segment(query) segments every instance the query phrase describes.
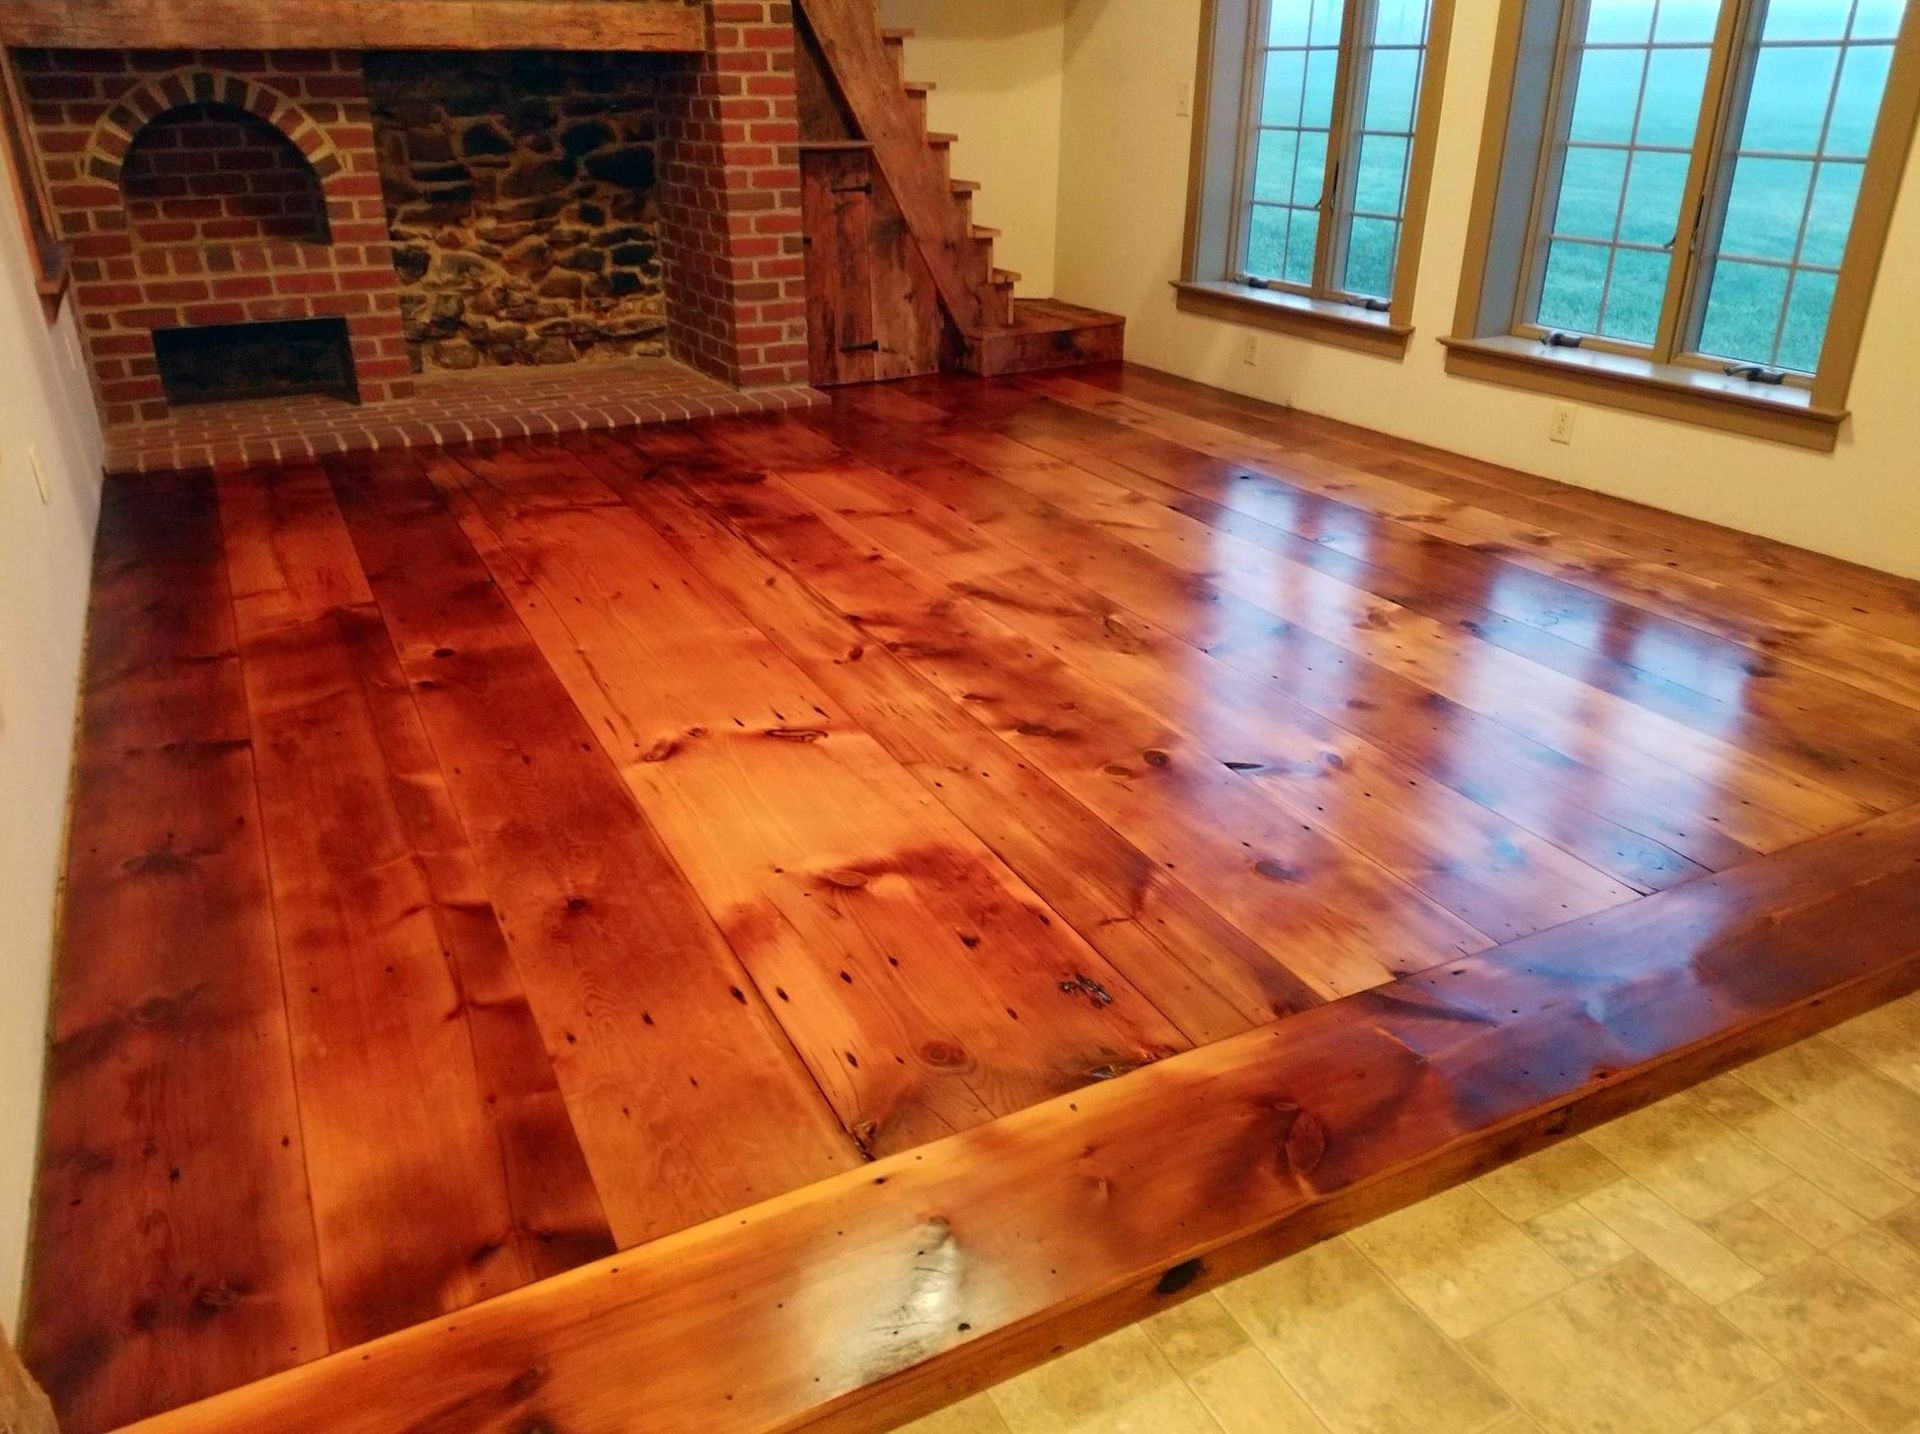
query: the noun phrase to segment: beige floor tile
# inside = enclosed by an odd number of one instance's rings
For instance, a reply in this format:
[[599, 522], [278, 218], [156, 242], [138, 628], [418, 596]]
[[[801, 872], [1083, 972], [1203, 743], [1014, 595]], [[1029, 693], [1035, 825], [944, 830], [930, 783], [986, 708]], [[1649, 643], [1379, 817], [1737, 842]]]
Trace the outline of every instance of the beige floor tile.
[[1684, 1216], [1635, 1181], [1627, 1179], [1583, 1197], [1582, 1206], [1606, 1223], [1614, 1232], [1704, 1300], [1715, 1304], [1760, 1283], [1762, 1276], [1707, 1233], [1700, 1225]]
[[989, 1395], [982, 1393], [901, 1428], [896, 1434], [1008, 1434], [1008, 1428]]
[[1700, 1222], [1702, 1228], [1715, 1240], [1763, 1276], [1781, 1273], [1814, 1254], [1814, 1247], [1756, 1202], [1745, 1202]]
[[1876, 1219], [1909, 1203], [1914, 1193], [1906, 1186], [1879, 1171], [1794, 1114], [1752, 1091], [1762, 1108], [1733, 1122], [1744, 1135], [1818, 1188], [1868, 1219]]
[[1491, 1204], [1509, 1219], [1521, 1223], [1567, 1204], [1587, 1192], [1620, 1179], [1624, 1173], [1584, 1139], [1577, 1136], [1477, 1178], [1472, 1184]]
[[1920, 1191], [1920, 1093], [1899, 1083], [1824, 1038], [1814, 1038], [1770, 1055], [1742, 1069], [1741, 1078], [1761, 1093], [1812, 1124], [1884, 1174]]
[[1752, 1397], [1782, 1377], [1782, 1368], [1771, 1356], [1646, 1258], [1637, 1257], [1518, 1313], [1466, 1341], [1466, 1347], [1547, 1430], [1560, 1434], [1680, 1434]]
[[1191, 1386], [1225, 1434], [1326, 1434], [1326, 1426], [1316, 1418], [1259, 1349], [1249, 1346], [1188, 1377]]
[[1803, 1178], [1796, 1176], [1754, 1197], [1754, 1205], [1772, 1215], [1814, 1246], [1824, 1249], [1865, 1227], [1865, 1219]]
[[1480, 1430], [1507, 1411], [1510, 1404], [1455, 1346], [1446, 1340], [1346, 1240], [1334, 1240], [1223, 1287], [1217, 1295], [1319, 1418], [1338, 1434], [1463, 1434]]
[[1785, 1380], [1732, 1411], [1702, 1426], [1697, 1434], [1860, 1434], [1862, 1426], [1812, 1389], [1797, 1380]]
[[1778, 1108], [1757, 1091], [1740, 1080], [1737, 1071], [1724, 1074], [1693, 1088], [1688, 1094], [1697, 1107], [1725, 1123], [1736, 1125]]
[[1681, 1213], [1696, 1220], [1747, 1199], [1790, 1175], [1789, 1169], [1685, 1096], [1672, 1098], [1589, 1132], [1587, 1139], [1600, 1152]]
[[1350, 1241], [1447, 1336], [1457, 1340], [1572, 1283], [1566, 1270], [1470, 1185], [1448, 1191], [1352, 1232]]
[[1540, 1424], [1522, 1411], [1515, 1411], [1488, 1428], [1484, 1434], [1543, 1434]]
[[1920, 1250], [1920, 1201], [1885, 1217], [1879, 1222], [1882, 1226], [1914, 1247]]
[[1871, 1430], [1892, 1434], [1920, 1417], [1920, 1321], [1824, 1256], [1819, 1255], [1792, 1270], [1775, 1277], [1724, 1305], [1725, 1315]]
[[1145, 1320], [1141, 1326], [1178, 1373], [1186, 1375], [1217, 1362], [1249, 1346], [1249, 1336], [1210, 1292]]
[[1145, 1334], [1135, 1325], [992, 1389], [990, 1398], [1012, 1434], [1219, 1434], [1218, 1428], [1194, 1394], [1174, 1372]]
[[1913, 1090], [1920, 1091], [1920, 998], [1909, 997], [1848, 1022], [1828, 1032], [1827, 1038], [1878, 1070]]
[[1597, 1216], [1576, 1202], [1545, 1213], [1528, 1222], [1526, 1228], [1534, 1241], [1551, 1254], [1576, 1278], [1586, 1278], [1599, 1273], [1634, 1254], [1634, 1249]]
[[1835, 1262], [1914, 1314], [1920, 1314], [1920, 1250], [1883, 1226], [1873, 1225], [1837, 1243], [1828, 1253]]

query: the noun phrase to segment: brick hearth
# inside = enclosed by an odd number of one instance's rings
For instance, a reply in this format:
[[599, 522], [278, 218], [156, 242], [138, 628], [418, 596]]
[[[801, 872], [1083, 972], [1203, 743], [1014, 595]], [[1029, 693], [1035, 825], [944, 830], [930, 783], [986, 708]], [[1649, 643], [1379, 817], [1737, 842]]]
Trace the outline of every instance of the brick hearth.
[[162, 421], [118, 426], [108, 432], [107, 472], [134, 473], [298, 460], [327, 454], [414, 447], [447, 447], [502, 438], [669, 424], [712, 416], [803, 408], [829, 402], [825, 395], [802, 384], [740, 389], [667, 359], [634, 359], [573, 365], [425, 375], [407, 397], [354, 405], [318, 396], [189, 407]]

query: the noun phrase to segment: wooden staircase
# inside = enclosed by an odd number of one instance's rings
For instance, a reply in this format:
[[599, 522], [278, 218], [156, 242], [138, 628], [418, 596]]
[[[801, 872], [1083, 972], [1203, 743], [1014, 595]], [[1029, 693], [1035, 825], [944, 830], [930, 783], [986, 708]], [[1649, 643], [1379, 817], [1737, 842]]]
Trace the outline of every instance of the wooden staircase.
[[[905, 49], [911, 31], [882, 29], [873, 0], [800, 0], [803, 150], [864, 150], [869, 157], [876, 210], [896, 209], [949, 328], [937, 366], [991, 375], [1120, 358], [1124, 343], [1124, 318], [1047, 300], [1024, 300], [1014, 297], [1021, 275], [994, 263], [998, 231], [975, 223], [973, 205], [980, 184], [951, 174], [952, 149], [958, 137], [928, 128], [928, 98], [935, 86], [906, 78]], [[858, 322], [847, 327], [842, 314], [837, 316], [857, 342], [840, 346], [849, 353], [868, 346]], [[858, 381], [864, 374], [859, 365], [836, 381]]]

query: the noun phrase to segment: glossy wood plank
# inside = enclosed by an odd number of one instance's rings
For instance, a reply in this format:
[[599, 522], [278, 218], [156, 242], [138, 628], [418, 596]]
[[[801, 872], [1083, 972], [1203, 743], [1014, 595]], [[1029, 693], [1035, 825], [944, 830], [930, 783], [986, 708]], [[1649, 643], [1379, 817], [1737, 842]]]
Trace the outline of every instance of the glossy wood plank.
[[[1130, 602], [1123, 580], [1137, 584], [1139, 572], [1184, 586], [1191, 609], [1195, 592], [1217, 609], [1217, 595], [1238, 600], [1272, 623], [1296, 625], [1398, 672], [1463, 705], [1520, 724], [1569, 755], [1585, 755], [1596, 731], [1608, 733], [1607, 770], [1624, 780], [1659, 791], [1747, 845], [1767, 851], [1873, 810], [1766, 764], [1738, 748], [1485, 644], [1468, 646], [1472, 662], [1461, 662], [1461, 640], [1445, 626], [1155, 504], [1130, 503], [1127, 494], [1083, 471], [1061, 480], [1043, 464], [993, 462], [992, 476], [1032, 495], [1024, 506], [1003, 505], [1002, 524], [1023, 524], [1029, 551], [1070, 552], [1082, 579]], [[1222, 639], [1242, 645], [1260, 631], [1261, 619], [1239, 622]], [[901, 406], [911, 400], [885, 393], [863, 401]], [[1079, 542], [1069, 551], [1060, 543], [1062, 519]], [[1043, 543], [1034, 532], [1036, 522], [1051, 530]]]
[[1237, 927], [1260, 940], [1299, 977], [1329, 996], [1350, 993], [1456, 953], [1490, 945], [1486, 937], [1248, 782], [1147, 709], [1088, 680], [1008, 627], [982, 605], [927, 577], [914, 562], [875, 546], [860, 525], [809, 498], [808, 485], [825, 479], [825, 469], [754, 484], [698, 483], [695, 491], [720, 504], [757, 543], [909, 665], [1127, 836], [1176, 871]]
[[914, 782], [910, 775], [611, 491], [560, 451], [432, 463], [434, 477], [681, 869], [771, 1003], [771, 1010], [861, 1148], [877, 1155], [902, 1150], [1185, 1048], [1189, 1043], [1131, 984]]
[[[1606, 595], [1641, 602], [1704, 631], [1763, 649], [1779, 662], [1817, 672], [1909, 708], [1920, 708], [1920, 649], [1857, 627], [1832, 623], [1750, 589], [1699, 576], [1683, 565], [1641, 564], [1571, 531], [1552, 533], [1493, 510], [1441, 499], [1345, 464], [1339, 469], [1347, 482], [1379, 495], [1384, 512], [1395, 505], [1415, 505], [1427, 530], [1464, 545], [1496, 544], [1508, 560]], [[1288, 456], [1263, 439], [1176, 414], [1160, 417], [1190, 446], [1241, 462], [1286, 462]], [[1345, 454], [1338, 444], [1316, 442], [1314, 462], [1340, 463]], [[1125, 401], [1102, 407], [1109, 414], [1125, 413]]]
[[341, 1434], [409, 1428], [616, 1430], [880, 1429], [1348, 1226], [1920, 985], [1920, 817], [1904, 813], [1315, 1011], [834, 1181], [483, 1307], [457, 1323], [424, 1327], [143, 1427], [145, 1434], [293, 1426], [319, 1408]]
[[408, 455], [343, 463], [330, 470], [344, 515], [505, 931], [617, 1242], [634, 1245], [860, 1163], [858, 1154], [740, 966], [439, 496]]
[[99, 531], [63, 924], [60, 937], [23, 1353], [70, 1429], [85, 1434], [252, 1380], [326, 1352], [327, 1337], [247, 716], [214, 491], [206, 478], [170, 478], [108, 488]]
[[[1273, 406], [1135, 365], [1077, 375], [1090, 386], [1208, 417], [1227, 426], [1255, 425], [1250, 431], [1271, 433], [1277, 426], [1308, 436], [1328, 436], [1376, 454], [1406, 460], [1408, 481], [1514, 514], [1534, 514], [1547, 527], [1573, 522], [1582, 535], [1666, 565], [1682, 563], [1719, 580], [1753, 589], [1833, 620], [1920, 646], [1920, 584], [1824, 555], [1626, 500], [1302, 413], [1276, 410]], [[1530, 500], [1531, 507], [1514, 506], [1514, 499]]]
[[953, 705], [849, 619], [813, 595], [711, 506], [698, 501], [669, 481], [676, 473], [711, 471], [715, 445], [690, 434], [650, 435], [640, 451], [606, 439], [594, 468], [670, 544], [897, 760], [1196, 1043], [1211, 1042], [1319, 1002], [1319, 995], [1199, 899], [1190, 888]]
[[[1441, 784], [1431, 783], [1393, 755], [1349, 735], [1104, 597], [1032, 564], [971, 578], [970, 544], [982, 541], [975, 530], [921, 495], [938, 488], [922, 463], [912, 485], [857, 463], [842, 462], [828, 476], [803, 474], [808, 496], [828, 504], [908, 561], [953, 584], [954, 590], [1038, 642], [1077, 671], [1155, 712], [1215, 762], [1265, 791], [1303, 822], [1318, 823], [1334, 839], [1383, 867], [1493, 941], [1509, 939], [1633, 898], [1636, 893]], [[898, 450], [874, 441], [856, 424], [835, 429], [860, 451], [884, 462]], [[875, 527], [864, 516], [877, 510], [894, 514]]]
[[1354, 504], [1339, 503], [1168, 442], [1117, 436], [1111, 426], [1091, 415], [1023, 403], [997, 431], [1092, 469], [1140, 497], [1314, 567], [1330, 576], [1723, 741], [1731, 740], [1787, 771], [1882, 810], [1920, 799], [1920, 775], [1907, 755], [1920, 731], [1914, 712], [1813, 673], [1797, 673], [1784, 685], [1765, 653], [1506, 561], [1492, 545], [1462, 546]]
[[324, 473], [308, 468], [230, 477], [220, 487], [282, 957], [330, 1341], [344, 1348], [613, 1252], [612, 1238], [503, 938]]

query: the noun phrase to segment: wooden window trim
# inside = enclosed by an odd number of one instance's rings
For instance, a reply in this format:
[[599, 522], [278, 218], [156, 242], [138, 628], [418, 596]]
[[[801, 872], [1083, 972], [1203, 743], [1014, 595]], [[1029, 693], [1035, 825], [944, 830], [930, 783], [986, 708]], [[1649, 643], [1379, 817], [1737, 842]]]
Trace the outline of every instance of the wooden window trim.
[[[1228, 278], [1225, 273], [1208, 273], [1202, 257], [1211, 250], [1229, 256], [1237, 251], [1232, 237], [1241, 159], [1238, 148], [1245, 80], [1231, 93], [1215, 82], [1222, 63], [1222, 33], [1228, 26], [1246, 30], [1253, 0], [1202, 0], [1200, 48], [1194, 99], [1187, 219], [1180, 278], [1174, 282], [1177, 306], [1184, 312], [1259, 327], [1391, 358], [1403, 357], [1413, 329], [1412, 319], [1452, 36], [1455, 0], [1433, 0], [1421, 92], [1416, 109], [1400, 244], [1389, 307], [1384, 313], [1281, 289], [1256, 290]], [[1235, 152], [1223, 162], [1213, 141], [1224, 132], [1236, 135]]]
[[[1496, 260], [1495, 231], [1502, 221], [1502, 188], [1515, 178], [1506, 151], [1515, 115], [1516, 81], [1532, 0], [1502, 0], [1461, 281], [1445, 365], [1450, 373], [1826, 451], [1837, 446], [1875, 285], [1920, 116], [1920, 5], [1908, 6], [1895, 47], [1878, 123], [1871, 143], [1818, 367], [1811, 380], [1771, 387], [1730, 380], [1693, 354], [1675, 352], [1670, 362], [1593, 341], [1576, 350], [1549, 347], [1510, 322], [1500, 327], [1488, 317], [1490, 270]], [[1680, 305], [1692, 302], [1691, 289], [1677, 300], [1671, 284], [1662, 328], [1677, 324]], [[1682, 214], [1684, 225], [1697, 232], [1701, 214]], [[1719, 128], [1726, 124], [1724, 99], [1712, 121]]]
[[43, 311], [49, 324], [56, 319], [71, 282], [68, 247], [61, 241], [54, 217], [55, 212], [26, 119], [29, 113], [10, 50], [0, 46], [0, 129], [4, 129], [13, 200], [22, 226]]

